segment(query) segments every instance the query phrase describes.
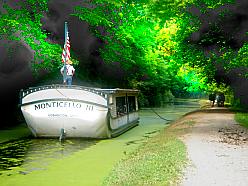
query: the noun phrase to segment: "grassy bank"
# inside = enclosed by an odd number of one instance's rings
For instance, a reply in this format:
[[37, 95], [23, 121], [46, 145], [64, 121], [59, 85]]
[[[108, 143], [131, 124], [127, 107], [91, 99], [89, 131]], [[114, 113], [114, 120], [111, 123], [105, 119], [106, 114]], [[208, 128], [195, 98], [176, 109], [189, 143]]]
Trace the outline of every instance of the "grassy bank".
[[179, 134], [186, 129], [190, 127], [192, 123], [185, 122], [180, 124], [180, 127], [173, 125], [170, 126], [156, 136], [148, 140], [144, 145], [140, 146], [137, 150], [126, 157], [117, 164], [109, 175], [105, 180], [103, 185], [131, 185], [129, 186], [138, 185], [170, 185], [174, 183], [180, 178], [181, 172], [187, 161], [186, 147], [182, 141], [178, 139]]
[[239, 123], [241, 123], [239, 124], [245, 127], [248, 128], [248, 113], [243, 113], [239, 112], [235, 114], [235, 120]]

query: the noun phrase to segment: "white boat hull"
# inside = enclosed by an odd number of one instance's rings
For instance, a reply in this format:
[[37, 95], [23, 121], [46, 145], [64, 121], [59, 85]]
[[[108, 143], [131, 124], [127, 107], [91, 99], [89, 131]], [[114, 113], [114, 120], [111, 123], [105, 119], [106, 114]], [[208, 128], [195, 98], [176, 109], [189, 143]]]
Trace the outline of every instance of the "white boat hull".
[[61, 135], [61, 129], [65, 130], [66, 137], [75, 137], [104, 138], [108, 137], [107, 116], [108, 109], [97, 106], [90, 105], [85, 103], [72, 101], [52, 101], [48, 102], [40, 102], [39, 105], [42, 105], [56, 103], [54, 104], [60, 103], [60, 105], [76, 105], [68, 109], [67, 107], [52, 107], [38, 108], [36, 104], [32, 104], [24, 106], [21, 109], [23, 113], [25, 119], [28, 126], [32, 132], [36, 137], [57, 137]]
[[22, 92], [21, 109], [27, 125], [30, 129], [35, 137], [59, 137], [62, 135], [61, 130], [66, 138], [76, 138], [80, 137], [87, 138], [110, 138], [116, 136], [137, 125], [138, 123], [138, 112], [133, 112], [127, 115], [119, 117], [113, 116], [112, 113], [117, 112], [108, 105], [114, 105], [109, 102], [111, 96], [115, 94], [106, 94], [98, 89], [89, 89], [76, 86], [74, 87], [67, 87], [59, 85], [53, 85], [53, 86], [34, 88], [30, 89], [26, 92]]

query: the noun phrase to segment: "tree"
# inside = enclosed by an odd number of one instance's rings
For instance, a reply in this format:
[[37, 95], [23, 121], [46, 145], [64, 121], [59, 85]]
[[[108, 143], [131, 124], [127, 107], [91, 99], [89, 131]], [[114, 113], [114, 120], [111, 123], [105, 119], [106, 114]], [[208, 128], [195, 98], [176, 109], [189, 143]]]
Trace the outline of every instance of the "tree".
[[[41, 70], [49, 72], [56, 70], [61, 67], [61, 58], [62, 48], [57, 44], [50, 43], [47, 38], [47, 34], [41, 29], [41, 23], [40, 21], [43, 13], [47, 11], [47, 0], [38, 0], [40, 1], [32, 0], [27, 0], [23, 1], [20, 1], [19, 4], [22, 8], [16, 9], [12, 8], [5, 3], [3, 4], [4, 11], [0, 12], [0, 24], [2, 29], [0, 31], [0, 39], [6, 40], [10, 40], [19, 41], [24, 43], [28, 45], [32, 50], [34, 54], [34, 58], [32, 62], [32, 69], [35, 74], [39, 74], [40, 69]], [[73, 59], [74, 63], [78, 63], [78, 60]]]
[[[100, 55], [106, 64], [118, 63], [127, 74], [126, 79], [129, 83], [126, 87], [134, 87], [155, 94], [164, 94], [165, 91], [171, 91], [175, 94], [195, 93], [208, 90], [206, 85], [213, 82], [216, 69], [215, 64], [218, 63], [222, 64], [227, 70], [238, 67], [247, 67], [246, 57], [248, 46], [246, 43], [238, 50], [238, 52], [227, 46], [222, 38], [214, 38], [211, 31], [203, 36], [198, 43], [191, 42], [190, 39], [192, 33], [198, 32], [201, 25], [201, 20], [189, 11], [192, 6], [197, 7], [203, 14], [226, 3], [232, 3], [232, 0], [221, 0], [217, 1], [202, 0], [188, 0], [184, 1], [178, 0], [174, 1], [170, 0], [89, 0], [84, 2], [84, 6], [76, 6], [72, 15], [78, 17], [89, 24], [92, 32], [105, 44], [100, 50]], [[47, 0], [41, 0], [37, 2], [32, 0], [28, 0], [21, 4], [24, 7], [30, 6], [27, 10], [21, 9], [15, 12], [10, 8], [5, 6], [7, 13], [1, 13], [2, 37], [7, 37], [11, 39], [20, 39], [31, 47], [35, 52], [35, 58], [33, 64], [34, 71], [41, 69], [53, 70], [58, 68], [62, 49], [59, 45], [53, 44], [47, 42], [47, 36], [41, 29], [40, 17], [42, 12], [47, 10]], [[218, 54], [210, 52], [206, 56], [201, 46], [205, 43], [218, 43], [219, 47]], [[225, 10], [221, 12], [220, 16], [224, 17], [229, 12]], [[218, 25], [214, 24], [213, 29], [218, 29]], [[7, 24], [3, 24], [7, 19]]]

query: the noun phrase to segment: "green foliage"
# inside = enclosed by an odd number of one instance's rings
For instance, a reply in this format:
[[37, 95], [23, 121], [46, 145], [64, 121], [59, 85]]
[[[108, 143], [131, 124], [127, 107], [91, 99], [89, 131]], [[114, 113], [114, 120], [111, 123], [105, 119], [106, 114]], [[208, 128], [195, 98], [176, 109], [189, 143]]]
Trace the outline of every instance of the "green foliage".
[[248, 128], [248, 113], [243, 113], [239, 112], [241, 113], [236, 113], [235, 116], [235, 120], [241, 125], [247, 128]]
[[[89, 0], [84, 2], [85, 6], [76, 6], [72, 15], [78, 17], [83, 21], [89, 23], [92, 33], [103, 41], [104, 45], [100, 50], [101, 58], [108, 64], [115, 63], [119, 63], [127, 75], [125, 78], [129, 83], [128, 87], [138, 88], [142, 90], [145, 98], [149, 95], [156, 97], [156, 101], [152, 104], [163, 101], [164, 93], [170, 91], [176, 96], [191, 94], [196, 94], [209, 90], [207, 84], [213, 82], [215, 71], [214, 63], [221, 63], [227, 71], [228, 70], [239, 67], [247, 67], [247, 61], [248, 45], [245, 43], [238, 52], [226, 47], [225, 41], [221, 39], [212, 38], [210, 33], [205, 35], [201, 42], [215, 42], [219, 44], [220, 48], [219, 55], [211, 53], [207, 56], [195, 45], [189, 43], [188, 40], [192, 33], [198, 31], [200, 24], [200, 20], [187, 11], [190, 6], [198, 6], [203, 13], [228, 3], [233, 3], [233, 0], [220, 0], [216, 1], [210, 0], [187, 0], [183, 1], [179, 0], [124, 0], [120, 1], [114, 0]], [[26, 0], [19, 2], [22, 8], [15, 10], [12, 9], [5, 4], [3, 8], [7, 11], [1, 13], [0, 25], [1, 25], [0, 35], [1, 39], [20, 40], [28, 45], [34, 52], [35, 56], [32, 64], [34, 73], [41, 70], [50, 71], [57, 70], [61, 65], [61, 56], [62, 50], [59, 45], [49, 43], [46, 35], [41, 29], [41, 24], [40, 19], [43, 12], [47, 11], [47, 0]], [[225, 9], [220, 14], [221, 19], [229, 14]], [[74, 59], [74, 64], [79, 62]], [[148, 97], [148, 103], [152, 102]]]
[[207, 89], [206, 88], [205, 86], [207, 83], [207, 78], [204, 76], [202, 75], [205, 74], [201, 71], [204, 71], [200, 68], [193, 68], [188, 65], [189, 64], [185, 64], [181, 66], [180, 70], [179, 70], [177, 75], [183, 79], [180, 81], [184, 81], [187, 86], [184, 87], [184, 88], [187, 92], [194, 93], [202, 92]]
[[[188, 14], [182, 14], [178, 15], [178, 12], [174, 13], [169, 12], [172, 8], [165, 9], [170, 17], [162, 23], [162, 20], [153, 17], [151, 11], [151, 2], [134, 2], [128, 1], [124, 2], [120, 5], [112, 2], [102, 1], [91, 1], [92, 7], [76, 7], [73, 15], [78, 17], [82, 20], [87, 21], [91, 26], [92, 32], [98, 37], [104, 41], [105, 45], [101, 50], [101, 55], [105, 62], [118, 62], [128, 73], [130, 86], [143, 90], [149, 94], [153, 94], [158, 97], [162, 95], [165, 90], [174, 90], [177, 88], [185, 88], [182, 86], [191, 86], [189, 82], [181, 82], [182, 78], [178, 77], [178, 71], [184, 63], [196, 63], [199, 61], [206, 61], [202, 54], [197, 49], [192, 56], [192, 50], [188, 50], [185, 40], [191, 33], [197, 30], [199, 23], [195, 18]], [[179, 1], [171, 4], [164, 2], [166, 6], [178, 6]], [[185, 87], [188, 92], [192, 92], [194, 88]], [[197, 79], [198, 83], [204, 83], [204, 80]], [[162, 3], [156, 0], [154, 7], [157, 3]], [[185, 2], [181, 7], [186, 7]], [[195, 53], [200, 53], [194, 58]], [[199, 62], [197, 65], [201, 65]]]
[[231, 90], [230, 86], [225, 85], [227, 84], [221, 83], [217, 84], [216, 82], [212, 82], [207, 85], [208, 87], [208, 89], [207, 89], [209, 93], [213, 92], [218, 93], [222, 93], [227, 94], [233, 91]]
[[212, 82], [207, 84], [207, 92], [208, 94], [212, 93], [216, 93], [216, 94], [220, 93], [224, 93], [225, 97], [225, 105], [229, 105], [229, 106], [231, 105], [233, 107], [237, 107], [234, 105], [237, 105], [237, 100], [235, 100], [233, 91], [230, 86], [227, 85], [223, 83], [218, 83], [218, 84], [214, 81]]
[[[240, 66], [248, 68], [248, 56], [247, 58], [248, 52], [248, 43], [245, 43], [239, 50], [236, 56], [235, 57], [235, 58], [232, 57], [231, 59], [228, 67], [229, 69], [232, 68], [240, 67]], [[235, 53], [233, 50], [232, 52], [229, 52], [232, 53], [228, 55], [228, 52], [227, 54], [224, 54], [228, 56], [230, 60], [230, 55], [231, 56], [236, 54]]]
[[[248, 47], [246, 42], [239, 50], [238, 50], [230, 48], [227, 44], [227, 38], [224, 38], [224, 36], [216, 38], [211, 32], [218, 33], [220, 32], [220, 25], [218, 25], [218, 21], [216, 21], [216, 23], [211, 26], [211, 31], [205, 34], [203, 38], [201, 39], [200, 43], [212, 43], [218, 46], [218, 48], [216, 51], [212, 51], [209, 56], [208, 59], [209, 63], [211, 60], [211, 63], [207, 64], [203, 65], [208, 68], [213, 62], [216, 62], [223, 66], [226, 71], [227, 72], [232, 69], [243, 67], [241, 68], [246, 69], [246, 73], [245, 70], [240, 75], [244, 77], [248, 77], [247, 69], [248, 65], [247, 60]], [[209, 0], [198, 0], [200, 1], [195, 1], [194, 5], [198, 6], [203, 14], [204, 12], [206, 16], [206, 18], [209, 13], [209, 11], [211, 11], [215, 8], [218, 12], [219, 10], [219, 15], [216, 19], [221, 20], [226, 17], [230, 19], [230, 16], [232, 16], [232, 13], [227, 10], [229, 9], [224, 8], [220, 11], [219, 7], [226, 4], [231, 4], [236, 2], [233, 0], [221, 0], [217, 1]]]
[[138, 64], [146, 64], [142, 61], [146, 51], [145, 50], [147, 45], [155, 45], [150, 38], [154, 35], [149, 28], [151, 28], [154, 23], [146, 19], [144, 15], [144, 11], [141, 6], [126, 3], [121, 6], [111, 3], [105, 2], [107, 3], [102, 4], [95, 1], [93, 8], [77, 7], [75, 9], [75, 15], [81, 19], [88, 22], [92, 27], [93, 32], [106, 43], [105, 47], [100, 51], [101, 55], [105, 62], [120, 62], [123, 68], [129, 70], [134, 66]]
[[[35, 74], [38, 74], [40, 70], [47, 72], [57, 70], [61, 65], [61, 60], [62, 48], [57, 44], [53, 44], [48, 42], [46, 34], [41, 29], [41, 24], [40, 20], [43, 12], [47, 11], [47, 0], [41, 0], [37, 1], [31, 0], [27, 0], [23, 1], [20, 1], [19, 4], [22, 7], [19, 9], [13, 9], [6, 4], [3, 5], [4, 11], [0, 15], [0, 24], [2, 29], [0, 31], [0, 39], [19, 41], [23, 42], [29, 46], [34, 53], [34, 58], [32, 62], [32, 69]], [[76, 64], [78, 61], [74, 60]]]
[[188, 5], [194, 2], [194, 0], [183, 0], [185, 1], [179, 0], [153, 0], [155, 1], [150, 1], [150, 2], [147, 7], [148, 9], [149, 15], [155, 18], [161, 22], [162, 24], [167, 20], [168, 20], [172, 17], [182, 16], [182, 13]]
[[[247, 69], [248, 67], [248, 62], [247, 64], [248, 57], [247, 59], [248, 49], [248, 43], [244, 43], [244, 45], [237, 51], [226, 46], [224, 42], [223, 45], [222, 44], [218, 54], [212, 52], [210, 58], [209, 56], [209, 61], [216, 62], [222, 65], [226, 71], [227, 72], [233, 69], [243, 67], [241, 68]], [[246, 73], [244, 69], [244, 72], [241, 72], [239, 76], [248, 77], [248, 74], [246, 69]], [[206, 39], [208, 39], [207, 37]], [[218, 40], [217, 42], [219, 42]]]
[[217, 8], [228, 3], [233, 3], [236, 1], [234, 0], [194, 0], [194, 4], [203, 7], [201, 6], [205, 6], [207, 8], [212, 8], [210, 9]]

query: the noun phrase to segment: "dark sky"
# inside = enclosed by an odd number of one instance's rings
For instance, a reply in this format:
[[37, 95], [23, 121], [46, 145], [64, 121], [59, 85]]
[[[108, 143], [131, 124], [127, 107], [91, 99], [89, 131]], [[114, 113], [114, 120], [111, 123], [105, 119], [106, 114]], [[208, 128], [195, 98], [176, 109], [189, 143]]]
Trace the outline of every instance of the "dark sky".
[[[122, 78], [124, 75], [118, 63], [116, 63], [111, 67], [105, 66], [99, 56], [98, 50], [102, 45], [101, 41], [94, 37], [89, 31], [87, 23], [82, 22], [76, 17], [70, 15], [73, 11], [74, 6], [82, 4], [83, 0], [49, 0], [49, 11], [42, 19], [43, 29], [50, 33], [50, 41], [58, 43], [62, 46], [64, 41], [64, 22], [67, 21], [69, 26], [69, 31], [72, 50], [78, 55], [80, 62], [80, 67], [88, 69], [93, 77], [98, 74], [108, 78], [118, 77]], [[198, 16], [202, 23], [199, 31], [192, 34], [190, 41], [196, 44], [203, 49], [206, 53], [212, 50], [218, 50], [221, 46], [215, 41], [220, 40], [225, 40], [228, 46], [237, 51], [248, 39], [246, 32], [248, 32], [248, 0], [238, 0], [234, 5], [230, 5], [212, 10], [204, 14], [201, 13], [197, 8], [193, 7], [189, 10], [194, 14]], [[1, 56], [0, 61], [0, 93], [1, 99], [0, 104], [5, 105], [5, 110], [2, 114], [2, 123], [10, 123], [10, 119], [14, 110], [16, 109], [16, 102], [18, 102], [18, 93], [20, 89], [30, 86], [34, 82], [30, 68], [31, 61], [33, 58], [33, 52], [26, 44], [19, 41], [8, 41], [0, 41], [0, 52]], [[228, 73], [224, 72], [222, 68], [218, 67], [216, 78], [223, 79], [230, 84], [235, 90], [235, 94], [239, 97], [248, 105], [248, 80], [239, 76], [241, 69], [235, 69]], [[230, 10], [230, 15], [220, 19], [219, 13], [224, 9]], [[209, 34], [214, 38], [213, 42], [202, 42], [202, 39]], [[16, 7], [16, 0], [7, 0], [6, 2], [13, 7]], [[217, 29], [213, 29], [212, 25], [217, 25]], [[2, 0], [0, 3], [0, 9], [2, 6]]]

